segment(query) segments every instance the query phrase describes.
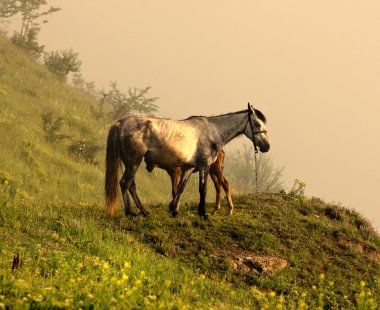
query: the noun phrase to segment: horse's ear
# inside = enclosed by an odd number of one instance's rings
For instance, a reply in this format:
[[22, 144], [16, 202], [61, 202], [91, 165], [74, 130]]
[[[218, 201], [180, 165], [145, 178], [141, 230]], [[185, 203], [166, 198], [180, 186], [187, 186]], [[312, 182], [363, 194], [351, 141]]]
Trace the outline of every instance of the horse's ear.
[[249, 102], [248, 104], [248, 109], [250, 113], [251, 114], [255, 115], [255, 112], [253, 107]]

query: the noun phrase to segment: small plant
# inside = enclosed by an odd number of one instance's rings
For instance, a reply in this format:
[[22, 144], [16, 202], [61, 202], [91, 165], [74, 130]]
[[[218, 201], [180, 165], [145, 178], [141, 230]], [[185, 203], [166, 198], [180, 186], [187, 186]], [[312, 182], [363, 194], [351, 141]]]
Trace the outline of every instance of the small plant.
[[99, 121], [100, 120], [105, 117], [106, 113], [105, 112], [105, 97], [103, 97], [98, 100], [97, 105], [91, 105], [90, 108], [91, 112], [95, 119]]
[[305, 188], [306, 186], [305, 182], [298, 180], [300, 179], [295, 179], [294, 183], [291, 189], [288, 193], [289, 196], [294, 197], [303, 197], [304, 195]]
[[96, 155], [102, 148], [101, 146], [93, 142], [89, 141], [88, 142], [85, 138], [81, 138], [83, 139], [73, 141], [69, 146], [68, 148], [68, 152], [74, 157], [79, 159], [80, 158], [89, 163], [94, 164], [98, 164], [97, 160], [96, 159]]
[[2, 198], [9, 197], [10, 199], [14, 199], [19, 190], [18, 190], [16, 182], [13, 179], [7, 172], [0, 171], [0, 196], [2, 196]]
[[342, 221], [344, 217], [344, 209], [341, 207], [333, 205], [329, 206], [327, 206], [324, 211], [325, 215], [331, 219], [339, 221]]
[[45, 140], [48, 142], [53, 143], [70, 137], [70, 136], [60, 133], [64, 123], [64, 119], [63, 118], [58, 116], [54, 116], [54, 113], [51, 111], [45, 111], [45, 112], [41, 114], [41, 116], [43, 124], [43, 128], [45, 135]]

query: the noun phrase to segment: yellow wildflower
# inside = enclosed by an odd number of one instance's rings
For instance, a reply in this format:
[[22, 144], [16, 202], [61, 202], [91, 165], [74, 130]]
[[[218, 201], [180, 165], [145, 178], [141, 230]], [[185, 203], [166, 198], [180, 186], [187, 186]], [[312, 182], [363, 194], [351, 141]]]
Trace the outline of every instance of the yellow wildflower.
[[124, 268], [128, 269], [131, 268], [131, 263], [127, 261], [125, 261], [124, 264]]
[[172, 282], [170, 281], [172, 280], [167, 280], [169, 279], [165, 280], [165, 287], [168, 287], [166, 288], [170, 287]]
[[273, 298], [274, 297], [276, 296], [276, 293], [273, 291], [272, 290], [269, 294], [269, 296]]
[[323, 273], [319, 275], [320, 280], [323, 280], [325, 278], [325, 274]]
[[364, 288], [366, 284], [366, 282], [365, 281], [361, 281], [360, 284], [361, 287]]
[[200, 280], [204, 280], [206, 278], [205, 274], [202, 274], [199, 276]]
[[106, 270], [109, 269], [109, 264], [106, 262], [105, 262], [102, 267], [104, 267], [102, 268]]
[[137, 286], [140, 286], [142, 283], [143, 282], [139, 279], [138, 278], [135, 282], [136, 287]]
[[122, 279], [126, 281], [127, 279], [128, 281], [129, 277], [128, 275], [124, 273], [122, 276]]

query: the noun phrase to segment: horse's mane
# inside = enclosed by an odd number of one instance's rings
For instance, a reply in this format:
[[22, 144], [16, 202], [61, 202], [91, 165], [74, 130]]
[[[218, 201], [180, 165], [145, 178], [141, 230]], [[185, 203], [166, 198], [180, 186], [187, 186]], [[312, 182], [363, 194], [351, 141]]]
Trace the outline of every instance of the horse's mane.
[[[266, 118], [265, 116], [260, 110], [254, 109], [255, 113], [259, 119], [265, 123], [266, 123]], [[236, 111], [238, 112], [232, 112], [220, 115], [214, 116], [210, 116], [210, 118], [215, 117], [231, 115], [233, 114], [246, 113], [248, 112], [248, 109], [244, 109], [246, 110]], [[197, 115], [193, 115], [195, 116], [191, 116], [187, 118], [186, 119], [186, 120], [198, 117], [205, 117], [207, 116]]]

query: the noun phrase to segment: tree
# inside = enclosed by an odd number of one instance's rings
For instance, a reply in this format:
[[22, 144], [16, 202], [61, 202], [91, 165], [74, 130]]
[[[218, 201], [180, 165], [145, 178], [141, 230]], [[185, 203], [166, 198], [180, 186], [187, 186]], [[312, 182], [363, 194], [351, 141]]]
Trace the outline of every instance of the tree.
[[95, 97], [99, 96], [98, 95], [98, 91], [96, 89], [95, 84], [93, 81], [89, 82], [86, 82], [82, 76], [82, 75], [79, 71], [77, 72], [73, 72], [72, 81], [72, 85], [76, 88], [80, 89]]
[[[251, 192], [256, 190], [256, 170], [254, 150], [250, 146], [245, 145], [242, 150], [235, 151], [233, 154], [226, 156], [225, 172], [231, 179], [232, 183], [234, 183], [238, 189], [244, 192]], [[277, 192], [283, 189], [283, 180], [282, 180], [284, 168], [278, 168], [274, 167], [272, 159], [267, 155], [260, 153], [257, 156], [258, 191]]]
[[47, 0], [2, 0], [0, 8], [0, 18], [5, 20], [17, 15], [21, 14], [21, 26], [19, 31], [15, 31], [11, 39], [13, 43], [31, 53], [34, 57], [39, 57], [43, 51], [44, 46], [40, 46], [37, 41], [41, 23], [47, 23], [47, 19], [40, 20], [60, 10], [60, 8], [51, 6], [45, 10], [41, 9], [47, 5]]
[[56, 75], [60, 80], [65, 81], [67, 76], [71, 72], [79, 72], [80, 67], [82, 62], [78, 59], [78, 53], [73, 52], [72, 48], [67, 50], [50, 52], [51, 53], [45, 53], [44, 59], [45, 65], [48, 69]]
[[113, 120], [119, 119], [124, 117], [128, 115], [137, 114], [143, 114], [152, 115], [153, 113], [158, 111], [158, 106], [154, 102], [158, 99], [157, 97], [151, 98], [147, 97], [147, 94], [150, 89], [150, 86], [142, 89], [134, 88], [129, 88], [127, 94], [119, 90], [116, 82], [110, 82], [110, 90], [106, 92], [104, 91], [101, 92], [101, 100], [110, 105], [111, 109], [110, 115]]

